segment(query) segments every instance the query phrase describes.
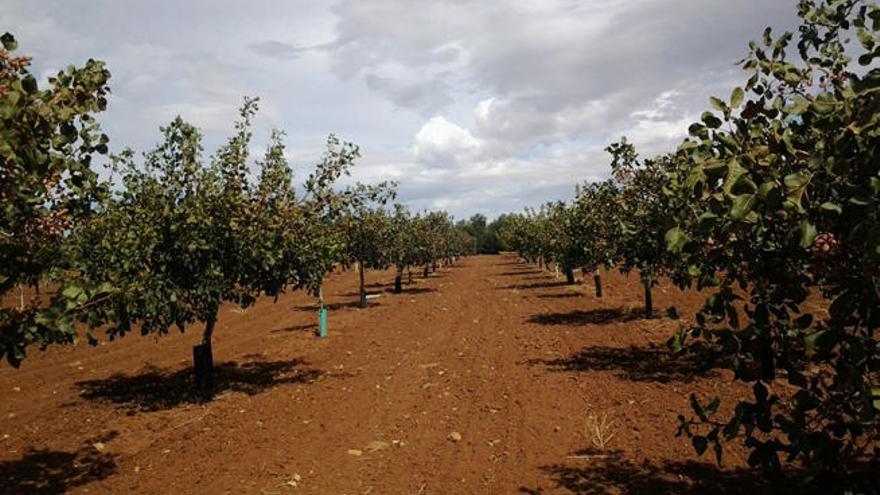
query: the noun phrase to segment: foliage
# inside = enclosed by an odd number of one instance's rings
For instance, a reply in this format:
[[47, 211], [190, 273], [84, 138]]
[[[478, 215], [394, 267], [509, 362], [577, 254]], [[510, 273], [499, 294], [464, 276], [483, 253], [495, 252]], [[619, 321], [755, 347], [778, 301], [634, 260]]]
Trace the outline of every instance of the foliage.
[[[740, 401], [732, 418], [724, 423], [712, 419], [718, 400], [706, 406], [693, 399], [697, 417], [682, 421], [681, 431], [692, 436], [698, 452], [712, 444], [720, 458], [722, 443], [743, 434], [751, 451], [750, 462], [772, 470], [780, 465], [780, 453], [789, 461], [801, 461], [816, 474], [837, 476], [857, 485], [858, 464], [877, 455], [880, 370], [875, 333], [880, 323], [880, 204], [880, 163], [878, 159], [880, 70], [871, 66], [878, 53], [880, 7], [857, 0], [827, 2], [801, 1], [797, 9], [802, 21], [797, 38], [798, 62], [787, 60], [792, 33], [774, 38], [768, 28], [762, 43], [754, 43], [742, 66], [752, 74], [744, 88], [736, 88], [728, 101], [712, 99], [717, 114], [707, 112], [690, 130], [692, 137], [682, 145], [688, 179], [669, 194], [689, 198], [695, 215], [683, 216], [669, 247], [698, 269], [700, 285], [718, 285], [698, 319], [699, 326], [673, 340], [676, 349], [686, 337], [694, 337], [732, 363], [737, 379], [753, 383], [754, 401]], [[813, 294], [830, 304], [827, 313], [815, 311], [807, 299]], [[773, 383], [778, 378], [786, 379], [793, 392], [783, 394]], [[858, 37], [860, 49], [847, 48], [851, 35]], [[857, 55], [862, 69], [853, 68], [849, 54]]]
[[[0, 195], [3, 207], [0, 220], [0, 296], [4, 296], [16, 286], [27, 285], [37, 287], [41, 281], [67, 269], [68, 261], [60, 251], [61, 240], [67, 231], [89, 216], [93, 207], [107, 193], [107, 186], [99, 180], [93, 168], [93, 159], [107, 152], [108, 137], [102, 133], [94, 115], [106, 108], [110, 74], [101, 61], [88, 60], [83, 67], [70, 66], [49, 79], [49, 88], [40, 89], [36, 78], [29, 72], [30, 58], [12, 56], [18, 45], [10, 33], [0, 36]], [[74, 342], [76, 338], [72, 317], [84, 300], [76, 288], [62, 285], [48, 301], [32, 300], [22, 308], [0, 308], [0, 356], [16, 367], [25, 356], [26, 347], [34, 343], [44, 347], [51, 343]]]

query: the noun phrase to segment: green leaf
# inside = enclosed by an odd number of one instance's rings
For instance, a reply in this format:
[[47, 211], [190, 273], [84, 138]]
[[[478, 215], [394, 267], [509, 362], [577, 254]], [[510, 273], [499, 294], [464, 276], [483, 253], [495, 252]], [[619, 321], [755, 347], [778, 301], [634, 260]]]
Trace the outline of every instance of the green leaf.
[[745, 174], [747, 170], [741, 166], [735, 157], [728, 162], [727, 169], [727, 176], [723, 185], [723, 190], [725, 194], [729, 194], [741, 176]]
[[803, 219], [799, 225], [800, 237], [800, 246], [805, 249], [810, 247], [813, 243], [817, 234], [817, 230], [815, 226], [807, 219]]
[[827, 211], [831, 211], [840, 214], [842, 214], [843, 211], [841, 206], [835, 203], [831, 202], [825, 202], [820, 205], [820, 208]]
[[787, 175], [784, 179], [784, 183], [787, 196], [787, 201], [796, 207], [800, 212], [802, 209], [801, 201], [807, 186], [813, 176], [800, 172]]
[[737, 221], [741, 221], [746, 218], [746, 217], [751, 210], [755, 202], [755, 194], [742, 194], [740, 195], [734, 196], [730, 213], [732, 220]]
[[726, 113], [730, 110], [727, 105], [723, 100], [713, 96], [709, 99], [712, 107], [719, 111]]
[[800, 115], [804, 113], [808, 110], [810, 106], [810, 102], [805, 98], [798, 95], [792, 101], [791, 105], [785, 108], [785, 112], [791, 115]]
[[837, 103], [833, 94], [828, 92], [819, 94], [815, 97], [811, 106], [814, 112], [820, 115], [826, 115], [835, 111], [836, 103]]
[[733, 91], [730, 100], [731, 101], [730, 106], [733, 108], [737, 108], [741, 105], [745, 95], [744, 90], [740, 87], [736, 87]]
[[76, 300], [78, 298], [82, 295], [84, 291], [82, 287], [75, 285], [71, 285], [64, 288], [61, 293], [64, 298]]
[[683, 342], [684, 338], [683, 335], [683, 331], [679, 331], [674, 334], [668, 339], [666, 344], [669, 350], [674, 354], [680, 353], [683, 349]]
[[706, 126], [710, 128], [715, 129], [719, 128], [723, 123], [720, 119], [710, 112], [705, 112], [701, 115], [701, 119]]
[[676, 226], [676, 227], [669, 229], [665, 235], [666, 244], [669, 251], [675, 253], [680, 253], [685, 245], [690, 241], [690, 238], [680, 227]]

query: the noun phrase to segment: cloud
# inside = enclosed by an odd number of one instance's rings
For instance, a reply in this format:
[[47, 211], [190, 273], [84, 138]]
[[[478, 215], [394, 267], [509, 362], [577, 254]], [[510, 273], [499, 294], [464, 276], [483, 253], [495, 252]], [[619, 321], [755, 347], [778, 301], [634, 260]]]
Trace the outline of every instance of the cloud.
[[758, 38], [767, 24], [779, 31], [794, 26], [796, 1], [730, 0], [543, 0], [478, 1], [438, 0], [417, 4], [402, 0], [290, 2], [285, 0], [212, 0], [133, 2], [95, 0], [86, 3], [61, 0], [7, 0], [0, 12], [0, 24], [15, 30], [24, 54], [35, 56], [34, 72], [44, 78], [58, 68], [90, 58], [105, 59], [113, 74], [110, 110], [100, 118], [115, 147], [149, 148], [158, 137], [157, 128], [179, 112], [206, 131], [206, 151], [210, 153], [232, 132], [232, 122], [243, 95], [260, 96], [263, 110], [256, 120], [254, 149], [261, 149], [272, 126], [287, 130], [290, 155], [299, 168], [318, 160], [325, 136], [331, 132], [360, 144], [364, 157], [354, 170], [352, 180], [396, 179], [402, 184], [400, 197], [415, 208], [448, 206], [459, 217], [479, 211], [492, 215], [572, 195], [575, 184], [608, 176], [607, 144], [626, 134], [644, 156], [673, 149], [689, 125], [708, 105], [709, 95], [726, 96], [745, 76], [732, 63], [744, 56], [749, 39]]
[[417, 161], [430, 167], [439, 169], [462, 168], [475, 163], [478, 158], [481, 144], [469, 131], [447, 120], [441, 116], [435, 116], [425, 123], [415, 136], [415, 145], [414, 154]]

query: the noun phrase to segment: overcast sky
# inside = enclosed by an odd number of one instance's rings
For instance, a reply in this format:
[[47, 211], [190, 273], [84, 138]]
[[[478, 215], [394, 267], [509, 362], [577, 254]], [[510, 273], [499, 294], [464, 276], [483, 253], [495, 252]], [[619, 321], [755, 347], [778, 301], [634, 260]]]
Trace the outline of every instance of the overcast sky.
[[747, 53], [747, 41], [758, 38], [766, 25], [788, 30], [796, 25], [795, 0], [624, 0], [434, 1], [372, 0], [349, 1], [191, 0], [2, 0], [0, 30], [15, 33], [22, 54], [34, 56], [34, 72], [44, 78], [67, 65], [95, 58], [106, 61], [112, 73], [110, 109], [100, 118], [114, 148], [149, 149], [158, 139], [158, 127], [178, 114], [202, 128], [210, 152], [229, 135], [243, 95], [260, 96], [262, 109], [256, 124], [254, 152], [260, 154], [272, 126], [287, 131], [290, 158], [301, 178], [319, 156], [329, 132], [361, 145], [363, 157], [353, 172], [356, 180], [399, 180], [401, 200], [415, 209], [444, 207], [460, 219], [478, 211], [490, 216], [555, 199], [571, 198], [577, 183], [605, 178], [610, 171], [604, 146], [626, 134], [643, 155], [670, 150], [685, 136], [687, 126], [707, 108], [709, 95], [726, 96], [747, 77], [733, 64]]

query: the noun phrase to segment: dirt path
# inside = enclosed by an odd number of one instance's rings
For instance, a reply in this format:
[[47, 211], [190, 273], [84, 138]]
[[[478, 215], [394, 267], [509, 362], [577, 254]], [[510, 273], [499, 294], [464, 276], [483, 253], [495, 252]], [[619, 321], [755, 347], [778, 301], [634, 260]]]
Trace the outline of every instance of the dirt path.
[[[371, 273], [367, 281], [381, 294], [366, 311], [358, 308], [354, 273], [332, 276], [326, 288], [331, 305], [330, 336], [315, 338], [313, 300], [302, 294], [287, 295], [276, 303], [261, 301], [247, 312], [225, 307], [216, 332], [215, 349], [220, 395], [207, 405], [190, 402], [191, 349], [198, 332], [155, 339], [133, 336], [92, 349], [85, 346], [53, 350], [30, 357], [19, 371], [0, 367], [0, 490], [9, 493], [55, 493], [66, 489], [79, 493], [451, 494], [472, 493], [719, 493], [755, 492], [751, 473], [735, 469], [743, 465], [742, 452], [734, 449], [725, 456], [726, 471], [717, 469], [710, 458], [696, 459], [687, 440], [675, 437], [677, 414], [689, 414], [688, 398], [691, 391], [731, 399], [744, 394], [743, 390], [698, 374], [691, 363], [670, 361], [662, 344], [681, 322], [667, 318], [641, 319], [638, 277], [606, 274], [605, 298], [595, 300], [591, 285], [567, 286], [512, 256], [473, 257], [408, 286], [403, 295], [385, 293], [392, 273]], [[701, 296], [660, 286], [654, 295], [658, 313], [674, 303], [682, 314], [691, 314]], [[613, 420], [613, 436], [603, 450], [596, 449], [584, 428], [590, 413]]]

